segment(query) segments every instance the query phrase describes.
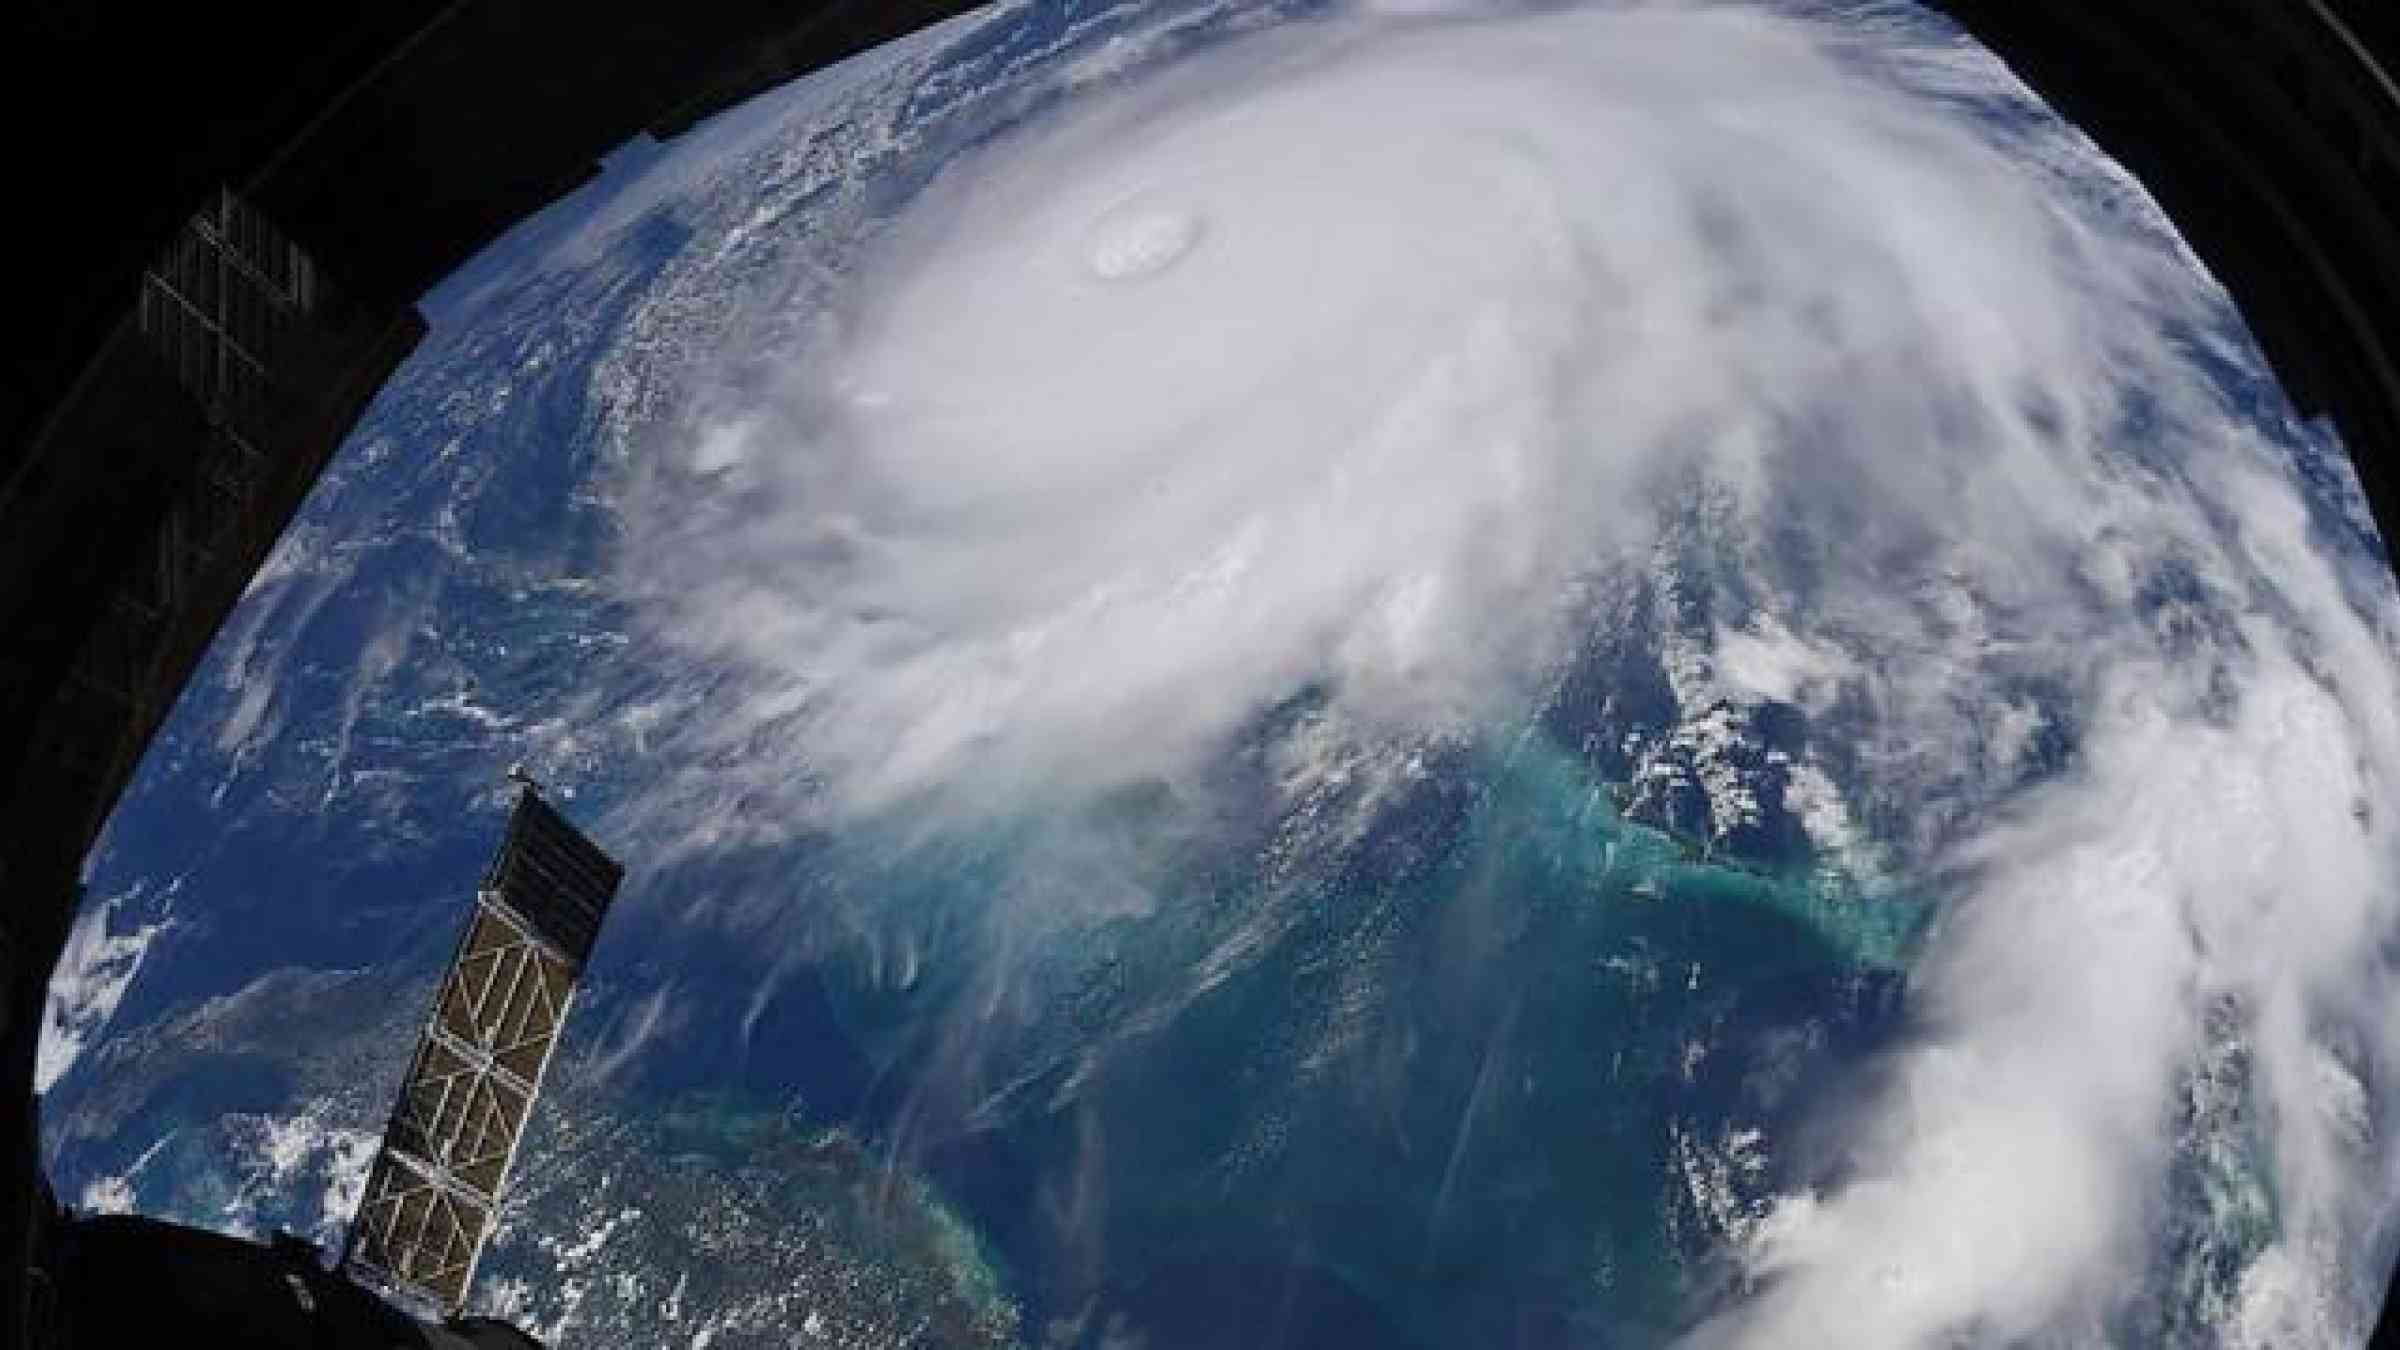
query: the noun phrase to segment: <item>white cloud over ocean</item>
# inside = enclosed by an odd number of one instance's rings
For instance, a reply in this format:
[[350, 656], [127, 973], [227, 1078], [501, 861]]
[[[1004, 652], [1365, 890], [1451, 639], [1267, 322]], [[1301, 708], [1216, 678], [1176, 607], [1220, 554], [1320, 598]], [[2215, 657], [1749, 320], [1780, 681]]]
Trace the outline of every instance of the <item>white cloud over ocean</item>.
[[[2233, 1335], [2275, 1345], [2339, 1343], [2381, 1276], [2394, 1007], [2382, 953], [2400, 901], [2400, 608], [2387, 570], [2330, 550], [2278, 440], [2222, 382], [2251, 359], [2229, 336], [2227, 302], [2135, 189], [1958, 38], [1880, 5], [1827, 10], [1657, 3], [1512, 14], [1417, 4], [1272, 29], [1085, 92], [956, 162], [897, 212], [819, 311], [747, 315], [713, 358], [690, 363], [619, 484], [624, 592], [657, 650], [715, 673], [705, 721], [661, 737], [661, 763], [688, 773], [649, 804], [655, 828], [705, 834], [738, 801], [754, 832], [801, 834], [900, 819], [925, 832], [1078, 809], [1156, 783], [1204, 815], [1210, 765], [1269, 708], [1322, 689], [1330, 723], [1365, 744], [1472, 735], [1535, 706], [1593, 618], [1592, 579], [1658, 544], [1662, 512], [1695, 480], [1721, 489], [1758, 588], [1754, 622], [1719, 634], [1717, 675], [1754, 696], [1808, 703], [1837, 688], [1859, 712], [1855, 796], [1903, 822], [1881, 842], [1948, 906], [1912, 980], [1913, 1030], [1831, 1130], [1822, 1183], [1789, 1194], [1736, 1253], [1750, 1291], [1698, 1327], [1699, 1344], [1904, 1346], [2100, 1339], [2155, 1240], [2177, 1097], [2214, 1019], [2231, 1019], [2253, 1056], [2282, 1235], [2248, 1282]], [[1141, 873], [1111, 838], [1052, 835], [1041, 852], [1120, 909], [1140, 906]], [[2060, 691], [2076, 717], [2073, 761], [2020, 788], [2029, 682]]]

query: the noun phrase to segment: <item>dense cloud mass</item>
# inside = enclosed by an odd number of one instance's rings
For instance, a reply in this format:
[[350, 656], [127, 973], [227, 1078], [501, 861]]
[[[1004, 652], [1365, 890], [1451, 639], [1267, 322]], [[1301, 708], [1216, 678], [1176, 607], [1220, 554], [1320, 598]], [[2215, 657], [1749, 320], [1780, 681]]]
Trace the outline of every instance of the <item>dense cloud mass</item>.
[[[2132, 186], [2036, 111], [1988, 58], [1893, 11], [1640, 4], [1521, 14], [1410, 4], [1273, 29], [1077, 94], [958, 160], [899, 209], [820, 310], [750, 314], [718, 356], [694, 365], [617, 488], [630, 594], [652, 643], [719, 672], [707, 720], [660, 751], [710, 785], [661, 790], [650, 825], [699, 838], [738, 799], [753, 838], [903, 821], [928, 834], [1057, 820], [1151, 784], [1205, 817], [1213, 764], [1274, 708], [1309, 690], [1355, 744], [1435, 744], [1523, 723], [1593, 622], [1601, 578], [1660, 544], [1662, 521], [1700, 483], [1721, 497], [1747, 546], [1753, 611], [1720, 633], [1713, 660], [1728, 687], [1852, 710], [1861, 748], [1845, 793], [1881, 812], [1892, 865], [1947, 904], [1914, 975], [1911, 1035], [1828, 1123], [1822, 1183], [1787, 1195], [1735, 1255], [1743, 1291], [1692, 1333], [1699, 1344], [1905, 1346], [2101, 1336], [2157, 1234], [2177, 1100], [2211, 1036], [2229, 1028], [2255, 1062], [2280, 1238], [2246, 1273], [2227, 1333], [2245, 1345], [2331, 1345], [2354, 1335], [2383, 1251], [2395, 1008], [2381, 951], [2394, 919], [2400, 692], [2390, 575], [2326, 544], [2329, 525], [2227, 380], [2250, 369], [2224, 299]], [[1022, 905], [1145, 904], [1140, 867], [1056, 824], [1035, 857], [1071, 858], [1082, 901], [1021, 885]], [[2071, 711], [2071, 763], [2033, 774], [2023, 744]]]

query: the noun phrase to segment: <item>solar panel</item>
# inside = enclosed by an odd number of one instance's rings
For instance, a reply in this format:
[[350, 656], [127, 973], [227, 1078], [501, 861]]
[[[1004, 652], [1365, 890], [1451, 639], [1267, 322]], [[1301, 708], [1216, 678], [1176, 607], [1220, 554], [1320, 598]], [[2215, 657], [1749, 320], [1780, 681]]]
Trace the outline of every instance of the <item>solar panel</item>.
[[435, 1304], [448, 1316], [462, 1305], [509, 1169], [584, 965], [622, 876], [622, 868], [528, 788], [521, 792], [501, 846], [485, 876], [464, 934], [442, 980], [369, 1177], [345, 1247], [345, 1265], [401, 1293]]

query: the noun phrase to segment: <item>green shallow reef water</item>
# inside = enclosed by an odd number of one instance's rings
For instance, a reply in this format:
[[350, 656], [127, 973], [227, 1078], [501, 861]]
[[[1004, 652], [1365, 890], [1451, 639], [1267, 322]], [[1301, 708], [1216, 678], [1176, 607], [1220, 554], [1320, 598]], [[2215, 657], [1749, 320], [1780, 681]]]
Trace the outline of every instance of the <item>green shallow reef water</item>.
[[[1172, 841], [1136, 864], [1155, 896], [1114, 915], [1023, 900], [1023, 869], [1060, 845], [1038, 828], [975, 846], [917, 836], [914, 850], [862, 857], [854, 840], [829, 860], [857, 859], [897, 906], [833, 992], [842, 1023], [890, 1084], [872, 1125], [899, 1156], [939, 1154], [974, 1139], [977, 1195], [963, 1201], [1015, 1269], [1052, 1273], [1027, 1304], [1069, 1321], [1120, 1307], [1137, 1321], [1188, 1316], [1214, 1290], [1280, 1280], [1302, 1306], [1365, 1343], [1444, 1345], [1539, 1320], [1562, 1334], [1651, 1339], [1711, 1276], [1704, 1255], [1755, 1222], [1788, 1170], [1762, 1142], [1807, 1113], [1807, 1091], [1895, 1024], [1905, 961], [1927, 914], [1924, 902], [1815, 858], [1782, 868], [1707, 854], [1706, 844], [1623, 818], [1610, 785], [1543, 735], [1423, 758], [1358, 830], [1333, 801], [1247, 833], [1166, 828], [1167, 798], [1114, 800], [1102, 829]], [[1015, 1181], [992, 1184], [997, 1158]]]

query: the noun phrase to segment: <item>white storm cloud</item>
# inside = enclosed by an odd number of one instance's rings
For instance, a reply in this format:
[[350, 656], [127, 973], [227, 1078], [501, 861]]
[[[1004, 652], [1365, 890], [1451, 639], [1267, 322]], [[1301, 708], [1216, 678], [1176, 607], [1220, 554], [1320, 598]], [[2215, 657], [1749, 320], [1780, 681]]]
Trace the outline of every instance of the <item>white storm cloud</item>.
[[168, 929], [170, 923], [164, 918], [117, 931], [113, 921], [121, 909], [142, 900], [143, 892], [139, 886], [124, 895], [87, 903], [70, 930], [49, 983], [38, 1047], [33, 1090], [44, 1094], [75, 1065], [89, 1043], [106, 1028], [154, 942]]
[[[1753, 1291], [1695, 1333], [1706, 1344], [1899, 1346], [2094, 1334], [2144, 1269], [2178, 1091], [2212, 1006], [2234, 1006], [2256, 1050], [2285, 1237], [2274, 1266], [2335, 1273], [2255, 1288], [2249, 1325], [2310, 1325], [2292, 1300], [2350, 1307], [2391, 1185], [2379, 1129], [2392, 1006], [2374, 951], [2393, 920], [2395, 844], [2387, 808], [2400, 767], [2391, 579], [2346, 570], [2314, 540], [2294, 479], [2217, 383], [2226, 302], [2134, 189], [2075, 138], [2043, 121], [1995, 62], [1886, 6], [1826, 11], [1657, 3], [1476, 17], [1450, 5], [1284, 26], [1082, 94], [949, 166], [888, 224], [823, 314], [767, 316], [687, 378], [620, 488], [627, 593], [658, 648], [713, 672], [706, 719], [661, 752], [707, 785], [668, 794], [699, 834], [728, 802], [790, 834], [905, 818], [921, 828], [1056, 814], [1144, 781], [1190, 789], [1263, 712], [1311, 688], [1357, 739], [1470, 736], [1532, 707], [1591, 618], [1583, 583], [1655, 542], [1660, 511], [1695, 479], [1725, 487], [1766, 579], [1759, 623], [1721, 638], [1721, 673], [1766, 695], [1843, 683], [1864, 709], [1858, 793], [1902, 799], [2019, 753], [2036, 717], [2011, 689], [2036, 677], [2076, 696], [2078, 760], [2055, 780], [1889, 843], [1952, 899], [1913, 984], [1920, 1025], [1840, 1124], [1839, 1167], [1783, 1203], [1738, 1259]], [[2370, 1138], [2325, 1116], [2327, 1063], [2356, 1082]], [[1768, 536], [1807, 540], [1799, 561], [1765, 556]]]
[[2172, 360], [2152, 322], [2173, 277], [2155, 256], [2060, 214], [2025, 167], [1807, 26], [1749, 10], [1634, 7], [1503, 22], [1284, 29], [1074, 104], [940, 176], [876, 243], [841, 308], [688, 394], [687, 417], [627, 499], [640, 589], [670, 640], [732, 662], [758, 693], [728, 739], [770, 729], [812, 766], [805, 810], [865, 811], [983, 784], [1123, 781], [1174, 773], [1300, 684], [1320, 680], [1366, 726], [1447, 727], [1512, 706], [1536, 685], [1578, 622], [1572, 582], [1643, 538], [1660, 495], [1697, 467], [1792, 509], [1837, 502], [1857, 518], [1856, 554], [1917, 546], [1970, 496], [1994, 556], [2049, 556], [2097, 523], [2084, 484], [2127, 373]]

